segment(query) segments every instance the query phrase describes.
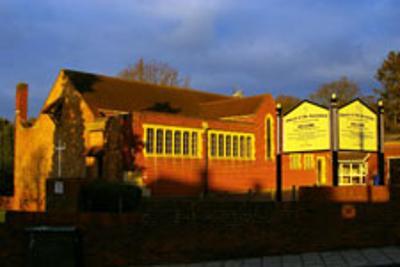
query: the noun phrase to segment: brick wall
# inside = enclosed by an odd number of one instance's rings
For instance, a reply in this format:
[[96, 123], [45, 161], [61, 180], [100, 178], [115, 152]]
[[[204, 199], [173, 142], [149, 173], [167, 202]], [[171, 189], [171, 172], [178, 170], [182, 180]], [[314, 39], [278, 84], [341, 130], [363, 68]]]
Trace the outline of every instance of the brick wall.
[[353, 186], [333, 187], [300, 187], [299, 192], [299, 201], [324, 202], [359, 202], [363, 203], [374, 202], [388, 202], [390, 199], [390, 188], [387, 186]]
[[[207, 179], [210, 191], [221, 192], [241, 193], [251, 191], [271, 191], [275, 186], [275, 160], [265, 160], [265, 118], [266, 114], [271, 114], [275, 116], [275, 106], [271, 97], [265, 97], [265, 100], [259, 108], [257, 113], [250, 118], [246, 118], [248, 123], [241, 123], [233, 121], [205, 120], [165, 114], [145, 112], [146, 113], [134, 113], [133, 118], [133, 132], [143, 138], [144, 132], [142, 124], [146, 123], [204, 129], [202, 126], [205, 121], [210, 129], [214, 129], [221, 130], [253, 133], [255, 136], [255, 160], [244, 161], [240, 160], [219, 160], [209, 159], [207, 171], [205, 168], [206, 164], [206, 139], [204, 131], [201, 137], [203, 145], [202, 150], [202, 157], [198, 159], [166, 158], [146, 157], [141, 153], [138, 154], [136, 159], [138, 165], [144, 167], [144, 175], [145, 184], [151, 189], [152, 195], [159, 196], [166, 196], [170, 195], [179, 196], [188, 196], [199, 195], [202, 191], [204, 180]], [[273, 143], [277, 142], [274, 137]]]
[[58, 213], [7, 213], [7, 224], [0, 226], [0, 236], [3, 244], [0, 256], [5, 266], [22, 266], [26, 258], [27, 236], [23, 230], [26, 226], [39, 225], [77, 225], [83, 235], [83, 255], [86, 266], [118, 266], [188, 262], [245, 257], [335, 249], [341, 249], [400, 244], [400, 222], [399, 203], [354, 204], [355, 216], [349, 220], [343, 217], [343, 205], [330, 203], [284, 203], [237, 201], [199, 200], [164, 200], [158, 201], [149, 201], [142, 204], [136, 213], [120, 214]]

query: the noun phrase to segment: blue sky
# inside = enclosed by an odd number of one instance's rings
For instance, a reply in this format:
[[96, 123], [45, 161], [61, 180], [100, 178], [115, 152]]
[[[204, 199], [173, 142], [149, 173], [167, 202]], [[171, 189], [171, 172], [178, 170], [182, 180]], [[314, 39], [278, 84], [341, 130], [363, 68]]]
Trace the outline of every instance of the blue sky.
[[30, 116], [36, 116], [60, 69], [67, 68], [109, 75], [115, 75], [126, 66], [133, 63], [140, 57], [166, 62], [191, 78], [191, 87], [214, 92], [230, 94], [233, 88], [242, 88], [247, 96], [261, 93], [284, 94], [305, 98], [321, 84], [335, 80], [345, 75], [359, 84], [366, 95], [378, 85], [374, 79], [375, 72], [390, 50], [400, 50], [400, 1], [370, 0], [337, 0], [333, 1], [315, 0], [250, 0], [108, 0], [0, 0], [0, 115], [12, 118], [14, 111], [15, 85], [22, 80], [30, 84]]

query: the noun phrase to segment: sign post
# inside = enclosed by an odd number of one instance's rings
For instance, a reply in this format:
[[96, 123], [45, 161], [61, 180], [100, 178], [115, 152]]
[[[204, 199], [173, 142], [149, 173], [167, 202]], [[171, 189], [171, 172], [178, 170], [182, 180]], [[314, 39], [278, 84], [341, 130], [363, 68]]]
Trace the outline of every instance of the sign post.
[[385, 175], [384, 166], [385, 168], [384, 159], [384, 112], [383, 101], [379, 99], [378, 104], [378, 140], [378, 167], [379, 181], [379, 185], [383, 185], [385, 184], [384, 173]]
[[341, 107], [338, 111], [339, 131], [339, 150], [350, 151], [373, 152], [377, 152], [378, 144], [378, 117], [375, 111], [374, 111], [366, 105], [360, 99], [356, 99]]
[[276, 169], [276, 201], [281, 203], [282, 199], [282, 133], [281, 135], [282, 127], [282, 109], [280, 104], [278, 103], [276, 107], [276, 116], [277, 124], [276, 128], [277, 144], [277, 148]]
[[338, 166], [338, 128], [337, 103], [337, 99], [336, 94], [333, 93], [331, 96], [330, 111], [330, 115], [331, 131], [330, 136], [331, 134], [331, 140], [332, 162], [332, 174], [333, 186], [338, 186], [339, 184], [338, 171], [339, 164]]

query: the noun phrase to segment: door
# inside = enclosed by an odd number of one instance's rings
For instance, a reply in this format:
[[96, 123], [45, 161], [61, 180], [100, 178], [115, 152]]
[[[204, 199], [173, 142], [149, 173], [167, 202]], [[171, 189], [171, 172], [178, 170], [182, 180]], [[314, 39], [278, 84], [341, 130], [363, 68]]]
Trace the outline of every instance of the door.
[[397, 159], [389, 159], [389, 174], [390, 184], [400, 186], [400, 158], [395, 158]]
[[317, 157], [317, 185], [326, 185], [326, 162], [325, 157]]

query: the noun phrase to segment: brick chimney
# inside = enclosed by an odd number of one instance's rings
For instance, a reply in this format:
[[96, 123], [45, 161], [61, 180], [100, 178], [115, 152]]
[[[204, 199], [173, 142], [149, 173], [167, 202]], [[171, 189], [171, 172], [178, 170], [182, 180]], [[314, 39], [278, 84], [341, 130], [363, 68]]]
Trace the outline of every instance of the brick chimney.
[[23, 121], [27, 120], [28, 110], [28, 84], [24, 83], [18, 83], [16, 87], [16, 117], [21, 119]]

